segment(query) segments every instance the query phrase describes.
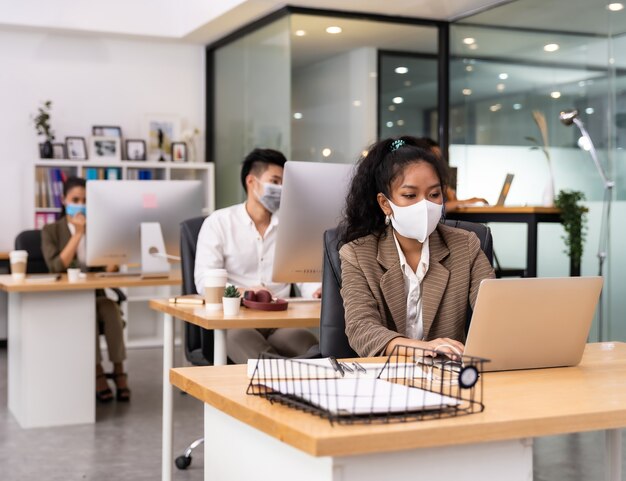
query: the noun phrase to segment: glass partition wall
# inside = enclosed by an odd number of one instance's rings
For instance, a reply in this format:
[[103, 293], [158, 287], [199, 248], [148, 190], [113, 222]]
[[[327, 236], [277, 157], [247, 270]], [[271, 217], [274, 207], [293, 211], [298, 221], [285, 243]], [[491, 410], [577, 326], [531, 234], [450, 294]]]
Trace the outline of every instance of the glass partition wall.
[[[608, 9], [607, 2], [596, 0], [519, 0], [470, 17], [450, 27], [450, 164], [457, 167], [459, 198], [477, 196], [495, 202], [507, 172], [516, 174], [506, 203], [514, 205], [547, 205], [552, 178], [557, 195], [560, 190], [576, 190], [584, 193], [589, 211], [581, 275], [597, 275], [599, 266], [597, 256], [603, 205], [604, 185], [578, 129], [559, 122], [559, 112], [576, 108], [597, 149], [600, 160], [610, 179], [616, 180], [610, 226], [610, 241], [607, 261], [604, 266], [605, 286], [603, 301], [602, 339], [626, 340], [625, 301], [620, 289], [626, 280], [626, 255], [621, 248], [625, 241], [626, 231], [619, 220], [625, 215], [624, 149], [626, 142], [626, 94], [626, 56], [622, 47], [626, 38], [626, 12]], [[564, 252], [563, 230], [560, 225], [545, 224], [539, 228], [539, 276], [568, 276], [568, 259]], [[501, 264], [511, 267], [523, 265], [525, 246], [519, 241], [525, 237], [523, 225], [492, 224], [495, 245]], [[590, 338], [597, 339], [599, 326], [597, 318]]]

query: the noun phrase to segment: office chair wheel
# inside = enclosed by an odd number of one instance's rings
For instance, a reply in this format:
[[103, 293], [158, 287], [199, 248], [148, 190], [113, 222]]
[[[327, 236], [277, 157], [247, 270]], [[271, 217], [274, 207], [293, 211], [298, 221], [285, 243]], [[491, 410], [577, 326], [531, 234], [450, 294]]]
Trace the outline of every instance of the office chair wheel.
[[176, 467], [180, 470], [184, 470], [191, 464], [192, 460], [192, 459], [191, 455], [188, 456], [182, 455], [178, 457], [175, 460]]

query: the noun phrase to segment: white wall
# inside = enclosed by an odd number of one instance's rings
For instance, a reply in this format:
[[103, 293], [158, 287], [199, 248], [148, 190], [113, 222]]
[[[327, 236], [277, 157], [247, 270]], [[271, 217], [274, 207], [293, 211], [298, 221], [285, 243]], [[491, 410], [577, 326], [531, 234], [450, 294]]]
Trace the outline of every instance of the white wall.
[[[340, 162], [354, 162], [365, 148], [376, 139], [377, 100], [376, 81], [376, 48], [360, 48], [296, 70], [293, 75], [292, 111], [301, 113], [303, 117], [299, 120], [292, 120], [292, 150], [292, 160]], [[331, 149], [332, 155], [326, 158], [322, 157], [322, 151], [325, 147]]]
[[[94, 36], [45, 33], [7, 29], [0, 29], [0, 144], [2, 151], [0, 158], [0, 198], [2, 225], [0, 232], [0, 251], [11, 250], [16, 233], [33, 225], [34, 185], [33, 163], [38, 157], [38, 140], [31, 118], [42, 100], [53, 100], [51, 123], [56, 135], [56, 142], [63, 142], [66, 136], [89, 137], [92, 125], [120, 125], [125, 138], [142, 138], [146, 113], [174, 114], [181, 117], [183, 128], [197, 127], [205, 134], [205, 56], [203, 47], [170, 42], [126, 40]], [[204, 159], [204, 146], [199, 144], [198, 157]]]

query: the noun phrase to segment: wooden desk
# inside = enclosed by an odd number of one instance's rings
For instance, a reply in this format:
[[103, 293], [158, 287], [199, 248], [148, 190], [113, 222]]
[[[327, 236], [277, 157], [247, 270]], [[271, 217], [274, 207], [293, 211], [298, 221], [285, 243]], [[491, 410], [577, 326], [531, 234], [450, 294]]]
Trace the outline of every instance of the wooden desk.
[[249, 381], [244, 366], [179, 368], [171, 371], [171, 383], [205, 403], [205, 480], [274, 479], [365, 481], [385, 479], [413, 479], [418, 471], [421, 479], [456, 480], [532, 480], [532, 437], [596, 430], [607, 430], [607, 457], [611, 480], [621, 479], [621, 428], [626, 426], [626, 343], [588, 344], [581, 364], [576, 367], [483, 374], [485, 412], [454, 418], [382, 425], [331, 426], [328, 421], [245, 393]]
[[149, 303], [151, 308], [163, 313], [164, 327], [163, 386], [162, 481], [168, 481], [172, 480], [173, 440], [173, 406], [172, 401], [173, 391], [169, 376], [170, 371], [173, 367], [174, 333], [173, 319], [177, 318], [196, 325], [206, 329], [214, 330], [214, 362], [216, 366], [225, 365], [227, 360], [226, 349], [226, 330], [231, 329], [257, 328], [304, 327], [319, 327], [321, 302], [317, 301], [290, 304], [286, 311], [263, 311], [249, 309], [242, 307], [238, 316], [224, 316], [222, 311], [208, 311], [202, 306], [188, 306], [172, 304], [164, 300], [153, 300]]
[[8, 407], [22, 428], [95, 423], [95, 346], [96, 330], [95, 289], [113, 287], [173, 286], [181, 283], [180, 273], [175, 273], [168, 278], [156, 279], [142, 279], [138, 277], [98, 277], [91, 273], [85, 279], [75, 283], [69, 283], [65, 274], [60, 281], [48, 282], [14, 281], [10, 275], [0, 275], [0, 290], [8, 292]]
[[[526, 223], [528, 227], [527, 234], [526, 277], [537, 277], [537, 237], [538, 225], [540, 222], [561, 223], [560, 209], [549, 207], [518, 207], [496, 206], [485, 206], [483, 207], [460, 207], [452, 211], [446, 212], [446, 218], [454, 220], [459, 220], [483, 223], [493, 222], [516, 223]], [[576, 272], [571, 272], [572, 276]]]

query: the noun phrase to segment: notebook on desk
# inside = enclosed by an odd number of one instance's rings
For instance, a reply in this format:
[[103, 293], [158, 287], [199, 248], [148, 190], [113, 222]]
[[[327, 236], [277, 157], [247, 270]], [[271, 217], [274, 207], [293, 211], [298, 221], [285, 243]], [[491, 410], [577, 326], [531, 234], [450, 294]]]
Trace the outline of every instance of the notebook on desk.
[[464, 355], [486, 358], [491, 361], [484, 364], [484, 371], [499, 371], [567, 366], [573, 366], [579, 363], [583, 354], [603, 283], [602, 277], [568, 277], [554, 278], [488, 279], [481, 282], [466, 342]]

